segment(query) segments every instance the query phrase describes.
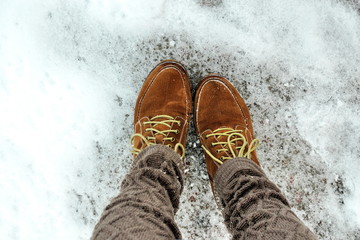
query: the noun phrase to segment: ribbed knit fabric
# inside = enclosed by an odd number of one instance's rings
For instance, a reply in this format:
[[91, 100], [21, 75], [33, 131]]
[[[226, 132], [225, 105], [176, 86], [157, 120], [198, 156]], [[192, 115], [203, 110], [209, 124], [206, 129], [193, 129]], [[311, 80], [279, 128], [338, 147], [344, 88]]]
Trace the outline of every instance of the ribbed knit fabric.
[[132, 239], [136, 240], [149, 239], [181, 239], [181, 234], [174, 220], [174, 216], [179, 206], [179, 198], [183, 188], [183, 162], [178, 154], [168, 147], [161, 145], [156, 145], [148, 147], [141, 151], [134, 161], [132, 169], [122, 182], [121, 189], [121, 193], [115, 198], [111, 202], [105, 209], [98, 224], [95, 227], [92, 238], [97, 240], [120, 239]]
[[[92, 238], [93, 240], [118, 239], [181, 239], [181, 235], [174, 220], [174, 216], [179, 206], [179, 199], [183, 186], [183, 163], [178, 154], [168, 147], [160, 145], [148, 147], [141, 151], [134, 161], [133, 167], [122, 183], [121, 192], [105, 209], [99, 222], [95, 227]], [[228, 230], [232, 233], [234, 239], [246, 239], [250, 240], [261, 239], [271, 240], [302, 239], [312, 240], [316, 238], [312, 232], [300, 221], [290, 209], [289, 204], [279, 190], [265, 175], [261, 168], [249, 160], [240, 158], [226, 161], [218, 170], [214, 180], [215, 186], [215, 191], [220, 203]]]
[[220, 207], [223, 208], [223, 214], [226, 226], [235, 239], [260, 240], [258, 239], [275, 240], [312, 240], [317, 238], [291, 210], [287, 201], [275, 184], [268, 179], [262, 169], [252, 161], [246, 158], [238, 158], [226, 161], [218, 170], [214, 179], [215, 191]]

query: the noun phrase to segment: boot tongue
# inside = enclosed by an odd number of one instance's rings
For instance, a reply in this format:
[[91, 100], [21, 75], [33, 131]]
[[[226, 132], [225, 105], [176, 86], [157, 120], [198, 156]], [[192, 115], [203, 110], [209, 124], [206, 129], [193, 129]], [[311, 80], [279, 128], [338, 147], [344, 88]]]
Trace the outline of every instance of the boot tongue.
[[[228, 153], [229, 157], [237, 157], [239, 153], [239, 149], [236, 149], [236, 147], [240, 147], [243, 145], [243, 141], [241, 140], [233, 141], [231, 145], [227, 144], [229, 136], [231, 133], [227, 135], [217, 137], [217, 138], [219, 142], [225, 142], [227, 143], [223, 145], [224, 148], [229, 149]], [[230, 137], [230, 141], [236, 138], [242, 138], [237, 134]], [[218, 133], [225, 133], [231, 131], [230, 129], [228, 130], [222, 130], [216, 132]], [[232, 156], [232, 154], [230, 150], [230, 146], [231, 147], [236, 155], [237, 156]], [[235, 130], [239, 130], [241, 129], [237, 129]], [[244, 133], [239, 133], [242, 134]]]
[[[156, 141], [155, 139], [155, 143], [163, 143], [163, 139], [168, 136], [169, 133], [164, 133], [166, 134], [165, 136], [159, 133], [156, 133], [154, 130], [153, 133], [150, 135], [154, 134]], [[172, 129], [170, 128], [164, 124], [160, 124], [162, 123], [158, 124], [152, 124], [152, 128], [159, 130], [160, 131], [168, 130]], [[154, 121], [160, 122], [166, 120], [170, 120], [167, 118], [158, 118]], [[173, 123], [166, 123], [169, 124], [171, 127]]]

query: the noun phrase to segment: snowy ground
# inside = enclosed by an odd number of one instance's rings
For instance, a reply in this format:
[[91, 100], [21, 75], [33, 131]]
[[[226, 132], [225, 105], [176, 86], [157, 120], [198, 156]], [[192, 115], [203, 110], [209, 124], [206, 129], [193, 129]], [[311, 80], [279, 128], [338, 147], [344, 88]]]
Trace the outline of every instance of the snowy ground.
[[[94, 226], [107, 202], [118, 192], [119, 184], [131, 164], [129, 140], [132, 130], [133, 110], [138, 92], [147, 74], [160, 60], [172, 58], [183, 62], [189, 70], [193, 90], [201, 77], [211, 72], [217, 72], [229, 78], [241, 93], [250, 107], [257, 136], [264, 141], [257, 151], [265, 171], [279, 186], [292, 204], [295, 211], [321, 239], [360, 239], [360, 26], [359, 1], [305, 0], [185, 0], [181, 1], [151, 0], [108, 0], [54, 1], [0, 0], [0, 231], [3, 239], [88, 239]], [[192, 126], [189, 135], [186, 160], [187, 170], [186, 184], [177, 220], [185, 239], [230, 239], [211, 194], [201, 150]]]

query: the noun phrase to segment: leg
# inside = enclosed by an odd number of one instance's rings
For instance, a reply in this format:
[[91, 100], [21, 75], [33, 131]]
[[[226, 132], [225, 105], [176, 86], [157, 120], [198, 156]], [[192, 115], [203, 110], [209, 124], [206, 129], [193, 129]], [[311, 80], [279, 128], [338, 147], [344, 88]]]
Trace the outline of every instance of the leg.
[[155, 145], [146, 148], [140, 153], [134, 161], [134, 166], [122, 183], [121, 192], [106, 208], [99, 222], [96, 226], [93, 233], [92, 239], [102, 240], [110, 239], [180, 239], [181, 235], [177, 226], [174, 221], [174, 217], [179, 205], [179, 199], [183, 184], [183, 165], [180, 156], [171, 149], [165, 146], [159, 145]]
[[259, 145], [259, 140], [255, 138], [249, 110], [238, 92], [228, 80], [220, 76], [212, 75], [203, 79], [197, 90], [195, 100], [196, 128], [204, 150], [206, 163], [211, 186], [220, 206], [224, 208], [225, 223], [235, 239], [267, 239], [271, 240], [294, 239], [317, 239], [314, 235], [295, 215], [291, 210], [288, 203], [280, 191], [265, 175], [261, 168], [256, 153], [256, 149]]
[[144, 83], [137, 100], [134, 115], [134, 134], [131, 139], [134, 158], [133, 167], [122, 183], [121, 192], [106, 208], [99, 222], [95, 228], [92, 239], [180, 239], [181, 235], [177, 226], [174, 221], [174, 217], [179, 205], [179, 198], [183, 185], [183, 164], [182, 159], [185, 153], [185, 144], [192, 106], [190, 87], [188, 76], [183, 66], [175, 61], [163, 61], [152, 70]]
[[266, 239], [271, 240], [290, 239], [294, 240], [299, 239], [307, 240], [318, 239], [291, 210], [287, 201], [278, 188], [266, 176], [262, 169], [251, 160], [244, 158], [230, 160], [223, 164], [218, 170], [214, 180], [215, 190], [216, 195], [219, 200], [219, 204], [223, 209], [223, 213], [228, 230], [233, 234], [233, 239]]

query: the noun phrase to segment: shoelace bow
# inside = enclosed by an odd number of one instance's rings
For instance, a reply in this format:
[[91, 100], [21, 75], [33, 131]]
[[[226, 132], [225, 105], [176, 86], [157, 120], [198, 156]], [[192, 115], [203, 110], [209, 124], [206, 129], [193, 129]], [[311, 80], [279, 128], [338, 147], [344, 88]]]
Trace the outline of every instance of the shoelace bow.
[[[217, 145], [221, 145], [225, 147], [216, 150], [216, 153], [225, 152], [231, 151], [231, 157], [224, 156], [219, 159], [214, 156], [203, 144], [202, 147], [207, 154], [215, 161], [220, 164], [223, 164], [223, 160], [226, 160], [234, 158], [241, 157], [250, 158], [250, 154], [258, 147], [260, 143], [260, 139], [253, 139], [249, 145], [247, 151], [245, 152], [246, 148], [248, 144], [242, 130], [235, 130], [231, 128], [219, 128], [204, 137], [208, 138], [214, 136], [217, 138], [223, 136], [227, 136], [227, 142], [212, 142], [211, 145], [213, 147]], [[242, 141], [242, 146], [236, 146], [237, 141]], [[238, 152], [236, 155], [235, 150]], [[233, 146], [235, 146], [234, 150]]]
[[[140, 137], [146, 145], [147, 146], [158, 144], [156, 142], [156, 135], [162, 135], [164, 136], [163, 141], [167, 141], [174, 142], [176, 138], [172, 137], [165, 137], [170, 133], [174, 133], [178, 134], [180, 130], [175, 130], [171, 129], [171, 124], [175, 123], [179, 125], [180, 127], [180, 121], [176, 120], [172, 117], [167, 115], [158, 115], [151, 118], [150, 121], [146, 121], [142, 124], [150, 124], [151, 127], [145, 129], [145, 132], [152, 132], [154, 136], [149, 136], [145, 137], [141, 134], [137, 133], [133, 134], [130, 140], [131, 146], [132, 144], [133, 150], [130, 152], [136, 155], [142, 150], [134, 147], [134, 138], [136, 137]], [[185, 154], [185, 150], [184, 146], [180, 143], [176, 143], [174, 147], [174, 152], [178, 152], [179, 148], [181, 151], [181, 157], [183, 158]], [[169, 128], [168, 130], [159, 130], [154, 127], [158, 126], [159, 125], [163, 125]], [[167, 144], [167, 146], [171, 147], [171, 144]], [[160, 118], [165, 120], [157, 120], [160, 119]]]

